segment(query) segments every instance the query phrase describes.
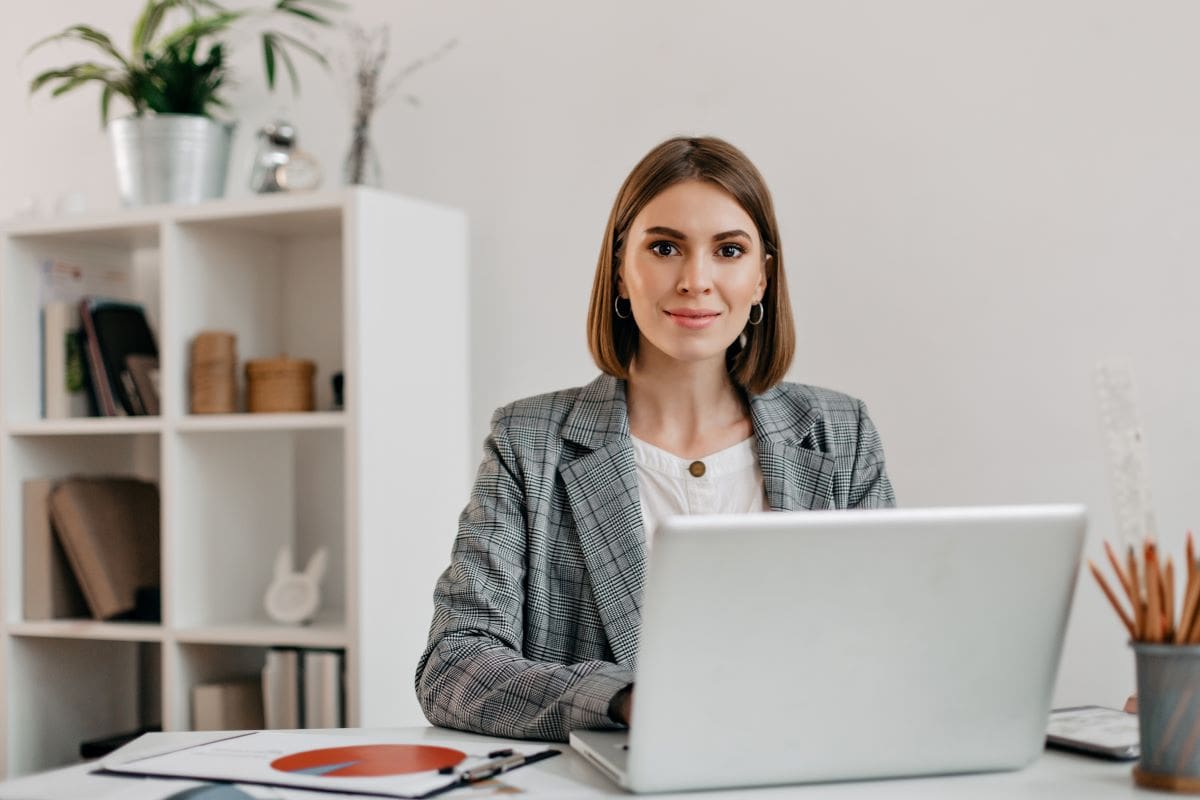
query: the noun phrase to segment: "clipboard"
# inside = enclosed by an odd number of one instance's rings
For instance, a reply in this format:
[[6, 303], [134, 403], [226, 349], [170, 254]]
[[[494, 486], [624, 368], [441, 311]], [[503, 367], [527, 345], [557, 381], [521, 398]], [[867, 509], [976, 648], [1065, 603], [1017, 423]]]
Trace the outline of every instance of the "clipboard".
[[332, 792], [409, 800], [419, 800], [495, 777], [500, 774], [559, 755], [560, 751], [542, 745], [483, 752], [458, 742], [410, 741], [377, 736], [251, 731], [118, 763], [107, 763], [98, 771], [102, 774], [224, 782]]

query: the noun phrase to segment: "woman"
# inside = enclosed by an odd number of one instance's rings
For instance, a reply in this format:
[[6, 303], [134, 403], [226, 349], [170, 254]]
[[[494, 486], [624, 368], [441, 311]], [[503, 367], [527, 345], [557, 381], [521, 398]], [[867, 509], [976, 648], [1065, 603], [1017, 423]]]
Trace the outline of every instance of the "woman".
[[759, 172], [740, 151], [718, 138], [674, 138], [653, 149], [633, 170], [618, 193], [607, 225], [592, 291], [588, 323], [590, 349], [603, 374], [588, 385], [518, 401], [495, 412], [473, 494], [462, 516], [450, 566], [437, 583], [430, 641], [417, 669], [417, 692], [427, 718], [435, 724], [505, 737], [565, 740], [572, 729], [627, 725], [632, 702], [645, 565], [657, 521], [669, 514], [892, 506], [894, 502], [879, 437], [861, 402], [836, 392], [781, 382], [794, 352], [794, 332], [779, 236], [770, 195]]

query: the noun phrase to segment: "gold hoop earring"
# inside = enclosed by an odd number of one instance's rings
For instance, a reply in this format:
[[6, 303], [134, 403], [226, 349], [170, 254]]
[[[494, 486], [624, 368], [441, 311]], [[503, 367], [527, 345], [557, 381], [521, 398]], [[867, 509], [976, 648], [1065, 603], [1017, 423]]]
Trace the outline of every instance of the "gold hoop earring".
[[757, 320], [753, 319], [752, 314], [754, 308], [752, 305], [750, 317], [748, 321], [750, 325], [757, 326], [762, 322], [765, 315], [765, 309], [762, 303], [760, 302], [756, 304], [756, 305], [760, 313]]
[[625, 320], [631, 318], [632, 314], [630, 304], [630, 313], [622, 314], [620, 311], [619, 300], [624, 299], [617, 295], [614, 300], [614, 312], [619, 319]]

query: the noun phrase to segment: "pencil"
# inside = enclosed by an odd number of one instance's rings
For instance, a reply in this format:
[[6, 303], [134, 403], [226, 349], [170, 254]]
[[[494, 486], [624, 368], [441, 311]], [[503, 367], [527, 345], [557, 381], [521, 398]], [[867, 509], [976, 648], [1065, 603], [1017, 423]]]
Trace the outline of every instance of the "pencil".
[[1129, 632], [1131, 637], [1137, 639], [1133, 621], [1122, 607], [1117, 597], [1110, 588], [1099, 570], [1089, 558], [1088, 565], [1093, 575], [1116, 612]]
[[1200, 580], [1196, 580], [1194, 568], [1189, 570], [1189, 582], [1176, 636], [1176, 642], [1183, 644], [1188, 643], [1191, 630], [1196, 615], [1197, 605], [1200, 600]]
[[1164, 605], [1165, 609], [1164, 618], [1164, 637], [1166, 641], [1173, 642], [1175, 638], [1174, 612], [1175, 608], [1174, 596], [1174, 576], [1173, 559], [1168, 555], [1165, 572]]
[[1183, 644], [1200, 644], [1200, 573], [1198, 573], [1194, 593], [1198, 596], [1191, 611], [1191, 617], [1186, 627], [1182, 627], [1183, 623], [1181, 620], [1181, 629], [1177, 638], [1178, 643]]
[[1109, 542], [1105, 541], [1104, 548], [1107, 556], [1127, 596], [1131, 603], [1136, 603], [1135, 598], [1135, 590], [1132, 582], [1125, 569], [1122, 568], [1118, 559], [1114, 551]]
[[1187, 632], [1187, 635], [1181, 639], [1180, 643], [1185, 644], [1200, 644], [1200, 601], [1197, 600], [1196, 607], [1193, 611], [1193, 617], [1190, 628]]
[[1142, 598], [1141, 589], [1141, 583], [1138, 570], [1136, 553], [1133, 545], [1129, 545], [1127, 554], [1130, 582], [1133, 589], [1133, 602], [1135, 626], [1135, 639], [1143, 639], [1146, 633], [1145, 612], [1145, 605]]
[[1144, 568], [1146, 583], [1146, 599], [1147, 607], [1144, 634], [1145, 641], [1157, 643], [1162, 641], [1162, 607], [1161, 582], [1157, 563], [1156, 546], [1151, 540], [1145, 543], [1145, 559]]
[[1189, 571], [1189, 575], [1194, 570], [1195, 558], [1194, 544], [1192, 531], [1188, 529], [1186, 536], [1186, 543], [1185, 547], [1186, 555]]

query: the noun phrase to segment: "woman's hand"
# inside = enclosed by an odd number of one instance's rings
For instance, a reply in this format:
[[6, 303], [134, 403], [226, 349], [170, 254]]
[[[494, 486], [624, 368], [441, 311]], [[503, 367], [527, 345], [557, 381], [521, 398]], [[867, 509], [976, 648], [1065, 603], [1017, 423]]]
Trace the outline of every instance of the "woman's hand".
[[630, 724], [633, 692], [633, 683], [618, 692], [613, 698], [610, 704], [610, 716], [614, 721], [627, 726]]

